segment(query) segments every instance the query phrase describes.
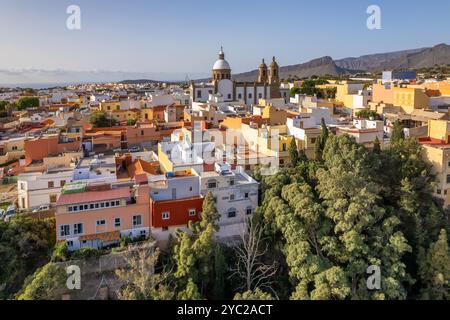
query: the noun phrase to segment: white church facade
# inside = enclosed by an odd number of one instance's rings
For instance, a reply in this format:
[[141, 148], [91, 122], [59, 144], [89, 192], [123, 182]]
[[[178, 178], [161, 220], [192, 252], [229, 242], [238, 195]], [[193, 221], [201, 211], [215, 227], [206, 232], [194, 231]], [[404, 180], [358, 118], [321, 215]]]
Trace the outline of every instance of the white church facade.
[[280, 88], [279, 67], [274, 56], [269, 68], [263, 60], [259, 67], [258, 78], [255, 82], [237, 82], [232, 79], [230, 64], [225, 59], [225, 55], [222, 49], [219, 53], [219, 58], [215, 63], [213, 67], [212, 81], [209, 83], [191, 83], [190, 92], [192, 102], [204, 102], [208, 101], [210, 95], [217, 95], [221, 96], [224, 102], [238, 101], [250, 106], [258, 103], [259, 99], [270, 99], [281, 98]]

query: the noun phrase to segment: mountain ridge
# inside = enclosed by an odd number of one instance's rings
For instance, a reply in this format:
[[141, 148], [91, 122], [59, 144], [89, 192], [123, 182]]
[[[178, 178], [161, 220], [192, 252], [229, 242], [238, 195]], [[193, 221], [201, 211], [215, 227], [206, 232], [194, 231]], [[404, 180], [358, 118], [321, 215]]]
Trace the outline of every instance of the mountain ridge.
[[[436, 46], [382, 53], [370, 54], [357, 57], [351, 57], [334, 60], [331, 56], [326, 56], [303, 63], [280, 67], [280, 77], [284, 79], [291, 77], [305, 78], [304, 77], [332, 75], [335, 76], [365, 72], [380, 72], [384, 70], [407, 69], [416, 69], [430, 67], [435, 65], [450, 64], [450, 46], [444, 43], [436, 45]], [[259, 71], [255, 69], [251, 71], [237, 74], [232, 77], [237, 81], [255, 81]]]

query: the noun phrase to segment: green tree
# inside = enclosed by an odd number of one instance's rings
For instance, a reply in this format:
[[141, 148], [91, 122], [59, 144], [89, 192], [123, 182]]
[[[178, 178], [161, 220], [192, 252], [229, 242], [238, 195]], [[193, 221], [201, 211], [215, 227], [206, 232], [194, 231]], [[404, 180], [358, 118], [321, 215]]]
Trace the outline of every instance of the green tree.
[[35, 272], [37, 268], [42, 266], [49, 262], [52, 251], [55, 244], [56, 231], [55, 230], [55, 219], [37, 220], [24, 215], [18, 215], [6, 223], [0, 220], [0, 289], [0, 298], [9, 298], [16, 292], [22, 288], [23, 283], [27, 276]]
[[242, 293], [236, 293], [233, 300], [242, 300], [240, 301], [249, 300], [274, 300], [272, 296], [268, 293], [265, 292], [258, 288], [254, 291], [247, 291], [241, 294]]
[[378, 135], [375, 139], [373, 149], [373, 153], [378, 154], [382, 153], [381, 152], [381, 146], [380, 142], [378, 138]]
[[184, 288], [183, 292], [187, 291], [187, 286], [189, 281], [196, 285], [196, 288], [200, 288], [200, 294], [204, 294], [213, 277], [214, 267], [214, 254], [216, 247], [214, 235], [218, 229], [217, 222], [220, 217], [215, 207], [213, 194], [209, 191], [204, 200], [200, 221], [194, 223], [190, 222], [189, 227], [191, 234], [179, 231], [177, 235], [178, 241], [174, 248], [174, 260], [176, 267], [176, 271], [174, 275], [177, 280], [178, 288]]
[[39, 99], [36, 97], [23, 97], [18, 100], [17, 105], [18, 110], [26, 110], [30, 108], [35, 108], [39, 107]]
[[393, 129], [391, 135], [390, 141], [392, 146], [394, 146], [398, 143], [405, 139], [404, 130], [403, 124], [398, 120], [394, 122]]
[[300, 159], [295, 137], [292, 138], [292, 139], [288, 150], [290, 158], [291, 164], [294, 167], [296, 167]]
[[[403, 258], [411, 249], [400, 229], [400, 221], [395, 210], [384, 207], [384, 202], [380, 195], [382, 187], [373, 174], [375, 164], [370, 152], [346, 135], [338, 137], [329, 136], [324, 149], [322, 165], [311, 168], [301, 165], [294, 173], [281, 171], [276, 177], [269, 177], [263, 182], [264, 193], [261, 211], [264, 216], [266, 229], [281, 246], [289, 272], [289, 276], [294, 287], [291, 295], [291, 299], [405, 299], [407, 294], [405, 287], [409, 280]], [[365, 273], [369, 265], [383, 265], [382, 288], [379, 292], [368, 291], [365, 281]]]
[[105, 113], [99, 112], [92, 114], [90, 118], [90, 122], [95, 128], [110, 127], [115, 126], [116, 124], [116, 120], [111, 118], [107, 117]]
[[447, 232], [442, 228], [438, 240], [432, 244], [428, 252], [423, 270], [423, 275], [422, 276], [425, 281], [425, 286], [422, 291], [422, 298], [436, 300], [450, 299], [450, 251], [448, 243]]
[[43, 267], [38, 269], [35, 273], [26, 279], [24, 286], [20, 293], [16, 296], [18, 300], [60, 300], [62, 296], [67, 290], [65, 285], [67, 276], [64, 269], [62, 267], [55, 263], [50, 262]]
[[137, 122], [137, 120], [135, 119], [128, 119], [127, 121], [127, 125], [130, 126], [134, 126]]
[[362, 110], [356, 113], [356, 117], [359, 118], [368, 119], [381, 120], [381, 119], [380, 115], [376, 112], [372, 110]]
[[329, 131], [326, 125], [324, 118], [322, 118], [321, 123], [321, 134], [316, 138], [315, 149], [315, 154], [316, 160], [321, 161], [322, 159], [322, 154], [329, 136]]
[[178, 300], [203, 300], [203, 299], [198, 290], [197, 286], [191, 278], [189, 278], [186, 286], [184, 290], [181, 291], [178, 295]]

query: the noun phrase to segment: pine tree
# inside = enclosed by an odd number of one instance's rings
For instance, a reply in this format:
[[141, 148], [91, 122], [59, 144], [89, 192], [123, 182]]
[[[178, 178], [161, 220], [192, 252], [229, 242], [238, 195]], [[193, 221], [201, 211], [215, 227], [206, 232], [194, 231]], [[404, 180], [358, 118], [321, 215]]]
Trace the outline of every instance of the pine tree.
[[292, 138], [288, 152], [289, 150], [290, 159], [292, 167], [296, 167], [300, 159], [295, 138]]
[[376, 154], [380, 154], [381, 152], [381, 146], [380, 142], [378, 138], [378, 136], [375, 138], [374, 145], [372, 152]]
[[194, 223], [190, 223], [189, 227], [192, 233], [190, 234], [180, 231], [177, 235], [179, 243], [174, 246], [174, 260], [176, 267], [175, 277], [179, 288], [186, 291], [190, 280], [200, 291], [202, 295], [213, 278], [214, 264], [214, 252], [216, 247], [214, 235], [218, 230], [217, 221], [220, 217], [214, 204], [214, 196], [210, 191], [205, 198], [203, 204], [203, 208], [201, 214], [201, 220]]
[[393, 129], [391, 134], [390, 143], [391, 141], [391, 146], [395, 146], [398, 143], [405, 139], [404, 130], [402, 123], [398, 120], [394, 122]]
[[450, 252], [446, 230], [442, 229], [437, 241], [431, 245], [426, 258], [426, 263], [423, 271], [423, 277], [426, 281], [426, 286], [422, 291], [422, 298], [426, 299], [441, 300], [445, 299], [446, 300], [450, 299]]
[[316, 138], [315, 149], [315, 157], [317, 161], [322, 161], [322, 155], [329, 136], [329, 131], [326, 125], [324, 118], [322, 118], [321, 121], [321, 134]]

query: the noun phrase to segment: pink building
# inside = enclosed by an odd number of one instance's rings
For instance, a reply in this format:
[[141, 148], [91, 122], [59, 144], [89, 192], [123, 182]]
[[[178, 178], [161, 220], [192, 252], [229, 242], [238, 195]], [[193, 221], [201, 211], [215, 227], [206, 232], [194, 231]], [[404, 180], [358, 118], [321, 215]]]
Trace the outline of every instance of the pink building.
[[70, 250], [77, 250], [84, 247], [100, 248], [118, 243], [121, 237], [128, 237], [133, 238], [150, 235], [149, 208], [149, 196], [150, 190], [149, 186], [112, 188], [111, 186], [103, 186], [95, 188], [80, 184], [66, 186], [57, 202], [56, 216], [57, 240], [67, 242]]

